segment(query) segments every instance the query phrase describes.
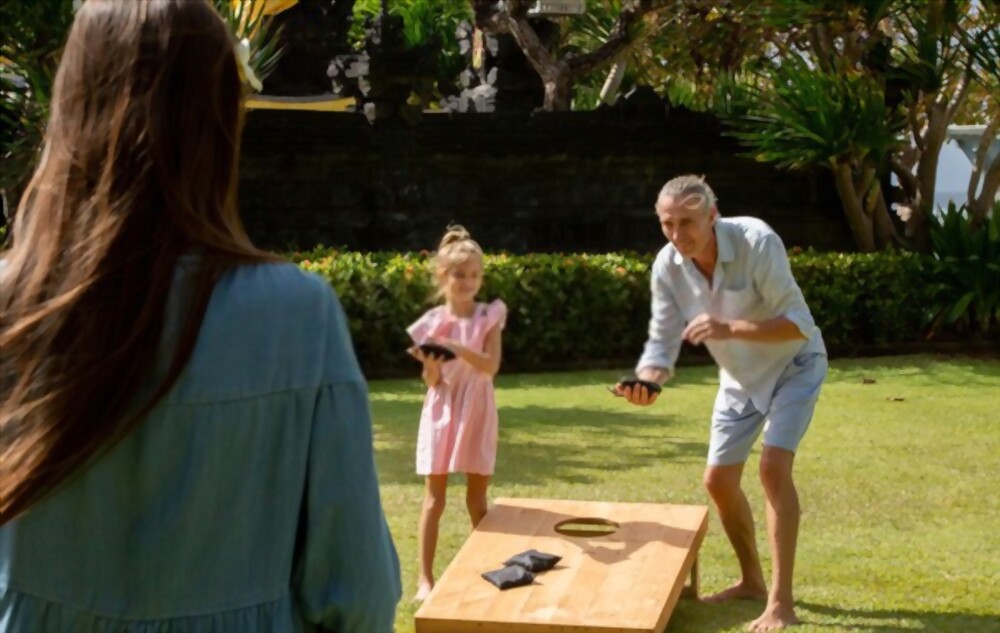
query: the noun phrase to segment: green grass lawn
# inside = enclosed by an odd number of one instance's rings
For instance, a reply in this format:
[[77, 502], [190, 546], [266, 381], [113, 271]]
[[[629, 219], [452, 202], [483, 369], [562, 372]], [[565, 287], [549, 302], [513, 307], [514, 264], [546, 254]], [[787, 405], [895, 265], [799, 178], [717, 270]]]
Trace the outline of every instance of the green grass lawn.
[[[800, 447], [796, 469], [803, 514], [795, 579], [803, 632], [869, 632], [1000, 633], [1000, 487], [997, 472], [1000, 451], [1000, 361], [911, 356], [834, 362], [811, 427]], [[701, 483], [708, 436], [708, 422], [717, 383], [714, 367], [684, 368], [655, 406], [641, 410], [612, 397], [603, 388], [622, 373], [614, 371], [500, 376], [497, 381], [501, 423], [499, 456], [491, 498], [502, 496], [661, 503], [709, 504]], [[424, 389], [417, 378], [405, 381], [371, 382], [378, 463], [383, 501], [401, 561], [404, 595], [398, 611], [397, 633], [412, 633], [417, 552], [416, 529], [424, 481], [414, 474], [414, 445]], [[763, 607], [755, 603], [708, 605], [682, 599], [666, 629], [673, 633], [740, 631]], [[734, 579], [738, 567], [713, 509], [700, 560], [703, 593], [723, 589]], [[464, 507], [464, 481], [455, 475], [442, 525], [436, 568], [440, 576], [471, 529]], [[743, 480], [758, 523], [758, 542], [769, 578], [762, 492], [756, 475], [759, 443]]]

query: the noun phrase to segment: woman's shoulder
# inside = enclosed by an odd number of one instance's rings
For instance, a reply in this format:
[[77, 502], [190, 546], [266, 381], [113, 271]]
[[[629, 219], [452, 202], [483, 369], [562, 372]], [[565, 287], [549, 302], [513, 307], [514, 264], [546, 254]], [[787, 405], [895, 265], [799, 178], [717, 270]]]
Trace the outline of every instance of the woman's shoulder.
[[307, 272], [290, 263], [278, 262], [241, 266], [231, 271], [219, 281], [216, 291], [218, 297], [234, 304], [239, 308], [249, 308], [258, 313], [280, 312], [284, 317], [297, 315], [301, 318], [316, 313], [336, 295], [328, 282], [316, 274]]
[[331, 286], [321, 277], [302, 271], [292, 264], [269, 263], [241, 266], [226, 273], [216, 285], [203, 321], [196, 350], [192, 357], [185, 388], [177, 397], [181, 399], [211, 400], [231, 397], [235, 394], [269, 393], [315, 386], [324, 382], [360, 380], [345, 315]]

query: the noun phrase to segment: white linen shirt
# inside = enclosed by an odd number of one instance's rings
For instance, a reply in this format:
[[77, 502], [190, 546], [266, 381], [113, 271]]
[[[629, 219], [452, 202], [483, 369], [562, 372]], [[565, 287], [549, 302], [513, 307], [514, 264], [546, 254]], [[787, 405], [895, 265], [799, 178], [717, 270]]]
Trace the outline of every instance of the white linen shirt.
[[757, 342], [735, 339], [705, 341], [705, 345], [720, 368], [720, 388], [716, 405], [742, 410], [749, 399], [762, 414], [768, 411], [778, 378], [796, 355], [803, 353], [827, 354], [824, 342], [792, 273], [784, 246], [779, 236], [764, 221], [749, 217], [717, 218], [715, 226], [718, 256], [711, 284], [689, 258], [683, 257], [671, 243], [659, 252], [653, 266], [651, 280], [652, 297], [648, 339], [636, 369], [655, 367], [667, 370], [672, 377], [682, 341], [681, 335], [687, 323], [704, 312], [723, 321], [736, 319], [759, 321], [783, 316], [795, 324], [805, 338], [782, 342]]

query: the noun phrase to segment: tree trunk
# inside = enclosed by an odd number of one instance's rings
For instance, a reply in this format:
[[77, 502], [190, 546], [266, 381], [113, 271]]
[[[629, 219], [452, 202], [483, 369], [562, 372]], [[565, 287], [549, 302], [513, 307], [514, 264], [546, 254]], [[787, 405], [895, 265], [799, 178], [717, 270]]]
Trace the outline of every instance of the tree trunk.
[[924, 144], [917, 167], [918, 195], [913, 208], [913, 213], [908, 224], [908, 232], [912, 239], [914, 249], [920, 252], [929, 252], [931, 245], [928, 219], [935, 211], [936, 182], [940, 153], [946, 137], [948, 118], [946, 104], [934, 104], [928, 108], [928, 128], [924, 138]]
[[470, 0], [474, 13], [477, 27], [489, 32], [506, 32], [511, 34], [529, 62], [542, 79], [545, 89], [544, 111], [565, 111], [571, 108], [573, 87], [575, 80], [611, 63], [632, 44], [636, 33], [635, 25], [640, 23], [645, 14], [667, 8], [665, 2], [653, 0], [640, 0], [624, 3], [607, 40], [595, 50], [577, 55], [568, 55], [562, 58], [557, 57], [554, 45], [550, 51], [541, 40], [530, 22], [528, 14], [529, 0], [508, 0], [504, 3], [491, 0]]
[[[994, 157], [991, 163], [986, 162], [992, 142], [1000, 128], [1000, 114], [991, 120], [984, 131], [973, 159], [973, 169], [970, 179], [968, 190], [968, 207], [971, 214], [973, 227], [977, 227], [985, 221], [989, 212], [993, 205], [997, 193], [1000, 188], [1000, 155]], [[978, 196], [977, 189], [981, 186]]]
[[[925, 210], [926, 205], [922, 204], [912, 206], [912, 214], [907, 224], [907, 234], [911, 239], [911, 244], [914, 251], [921, 253], [929, 253], [932, 246], [930, 235], [930, 225]], [[929, 207], [933, 209], [933, 203]]]
[[543, 110], [551, 112], [556, 111], [567, 111], [571, 109], [572, 102], [573, 86], [568, 68], [564, 66], [554, 68], [552, 73], [547, 72], [542, 75], [545, 92], [543, 106]]
[[997, 194], [1000, 189], [1000, 156], [996, 156], [993, 160], [989, 168], [983, 181], [982, 188], [977, 198], [974, 199], [969, 206], [974, 226], [978, 226], [986, 220], [989, 212], [995, 203]]
[[852, 170], [849, 164], [843, 163], [833, 165], [835, 184], [849, 225], [853, 234], [857, 248], [863, 252], [874, 252], [876, 248], [873, 227], [872, 218], [866, 214], [861, 197], [857, 195]]
[[876, 246], [879, 250], [883, 250], [898, 242], [898, 237], [887, 207], [885, 201], [880, 183], [875, 182], [872, 200], [872, 205], [868, 210], [873, 219], [874, 231], [874, 238]]

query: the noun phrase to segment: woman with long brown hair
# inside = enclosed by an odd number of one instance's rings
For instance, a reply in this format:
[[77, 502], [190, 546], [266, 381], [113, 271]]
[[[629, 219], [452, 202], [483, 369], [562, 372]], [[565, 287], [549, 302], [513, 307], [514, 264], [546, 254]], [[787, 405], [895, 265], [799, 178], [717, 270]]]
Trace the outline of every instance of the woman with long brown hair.
[[11, 249], [0, 256], [0, 629], [5, 633], [36, 631], [279, 632], [324, 629], [363, 633], [390, 632], [400, 592], [398, 562], [381, 508], [374, 465], [367, 393], [339, 303], [327, 284], [253, 247], [238, 218], [235, 193], [242, 114], [242, 88], [233, 37], [207, 0], [89, 0], [78, 10], [56, 78], [51, 115], [39, 164], [13, 220]]

